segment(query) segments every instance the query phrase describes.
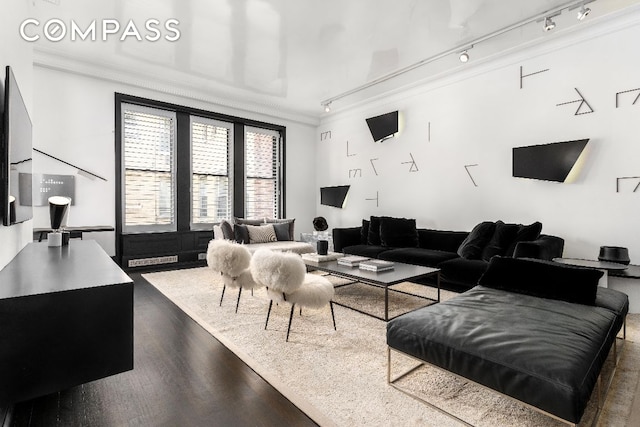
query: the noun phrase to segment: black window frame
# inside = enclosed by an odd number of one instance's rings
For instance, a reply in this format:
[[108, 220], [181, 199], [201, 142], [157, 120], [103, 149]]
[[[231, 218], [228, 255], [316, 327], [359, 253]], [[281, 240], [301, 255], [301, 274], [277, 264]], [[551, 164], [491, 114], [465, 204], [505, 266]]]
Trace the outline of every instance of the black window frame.
[[122, 151], [123, 147], [122, 132], [122, 113], [123, 103], [174, 111], [176, 115], [176, 156], [175, 160], [176, 186], [176, 231], [158, 232], [162, 234], [197, 232], [203, 230], [192, 227], [191, 220], [192, 211], [191, 180], [191, 150], [190, 119], [191, 115], [233, 123], [233, 205], [232, 212], [235, 217], [244, 217], [245, 207], [244, 137], [245, 127], [255, 127], [277, 131], [281, 134], [280, 151], [281, 164], [279, 168], [280, 178], [278, 218], [286, 218], [286, 126], [244, 118], [177, 104], [121, 93], [115, 92], [115, 130], [116, 204], [116, 259], [121, 262], [124, 250], [122, 240], [123, 234], [145, 234], [143, 233], [123, 233], [123, 176]]

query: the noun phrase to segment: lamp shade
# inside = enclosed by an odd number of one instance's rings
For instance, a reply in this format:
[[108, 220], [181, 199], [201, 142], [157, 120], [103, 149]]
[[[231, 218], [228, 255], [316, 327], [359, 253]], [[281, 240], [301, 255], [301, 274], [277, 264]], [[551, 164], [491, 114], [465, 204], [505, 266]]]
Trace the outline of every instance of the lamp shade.
[[71, 198], [60, 196], [53, 196], [48, 199], [50, 215], [51, 228], [54, 230], [59, 230], [61, 227], [66, 226], [68, 213], [68, 208], [71, 202]]

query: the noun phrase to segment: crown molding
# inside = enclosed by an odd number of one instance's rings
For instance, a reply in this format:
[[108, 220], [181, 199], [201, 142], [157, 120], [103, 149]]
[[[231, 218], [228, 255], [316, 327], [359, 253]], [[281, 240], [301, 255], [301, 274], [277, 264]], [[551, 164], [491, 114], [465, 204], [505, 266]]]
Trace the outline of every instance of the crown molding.
[[149, 90], [161, 93], [241, 111], [260, 115], [279, 120], [286, 120], [312, 126], [318, 126], [320, 122], [320, 115], [307, 114], [292, 110], [267, 100], [258, 100], [247, 97], [240, 99], [237, 94], [226, 93], [222, 90], [212, 90], [187, 81], [159, 77], [155, 75], [142, 73], [96, 62], [78, 58], [55, 49], [36, 45], [34, 49], [33, 67], [43, 68], [105, 81]]

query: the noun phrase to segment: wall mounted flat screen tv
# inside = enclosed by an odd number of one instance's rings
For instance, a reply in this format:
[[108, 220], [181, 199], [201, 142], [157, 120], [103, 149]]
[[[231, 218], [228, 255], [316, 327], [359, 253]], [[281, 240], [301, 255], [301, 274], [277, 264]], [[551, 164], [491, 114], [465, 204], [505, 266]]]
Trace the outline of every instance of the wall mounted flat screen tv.
[[16, 79], [10, 66], [7, 66], [4, 84], [4, 96], [1, 104], [3, 109], [2, 116], [1, 143], [0, 147], [1, 159], [0, 157], [2, 183], [0, 190], [0, 202], [3, 207], [1, 211], [3, 225], [10, 225], [26, 221], [33, 218], [33, 209], [31, 205], [31, 194], [20, 194], [19, 174], [32, 174], [32, 123]]
[[513, 148], [513, 176], [518, 177], [559, 182], [565, 182], [568, 176], [584, 149], [589, 139], [562, 142]]
[[321, 204], [323, 205], [336, 207], [343, 208], [346, 198], [348, 192], [350, 188], [349, 184], [344, 186], [324, 187], [320, 187], [321, 199]]
[[366, 119], [367, 124], [369, 128], [374, 141], [376, 142], [388, 139], [398, 132], [398, 111], [394, 111], [386, 114]]

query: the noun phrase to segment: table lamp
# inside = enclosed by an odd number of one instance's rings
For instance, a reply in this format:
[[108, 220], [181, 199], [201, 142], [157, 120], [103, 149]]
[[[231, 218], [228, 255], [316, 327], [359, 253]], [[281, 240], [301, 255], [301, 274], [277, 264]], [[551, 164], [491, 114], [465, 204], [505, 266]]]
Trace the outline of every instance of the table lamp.
[[71, 198], [60, 196], [53, 196], [48, 199], [50, 216], [51, 227], [53, 231], [48, 234], [48, 246], [53, 247], [57, 247], [67, 245], [69, 240], [69, 232], [64, 232], [63, 229], [67, 224], [69, 206], [71, 202]]

